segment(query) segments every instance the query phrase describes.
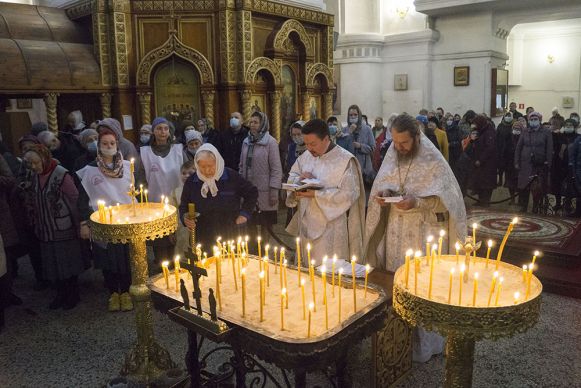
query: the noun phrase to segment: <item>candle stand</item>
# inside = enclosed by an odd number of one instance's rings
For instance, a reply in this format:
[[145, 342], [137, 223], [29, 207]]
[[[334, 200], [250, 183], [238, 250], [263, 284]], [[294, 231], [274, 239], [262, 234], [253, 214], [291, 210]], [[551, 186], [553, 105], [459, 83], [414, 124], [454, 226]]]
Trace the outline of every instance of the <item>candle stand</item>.
[[[405, 288], [405, 269], [403, 265], [395, 272], [393, 294], [393, 306], [396, 313], [412, 326], [420, 326], [425, 329], [435, 331], [447, 337], [445, 378], [444, 387], [471, 387], [472, 382], [475, 342], [484, 339], [496, 340], [503, 337], [508, 337], [525, 332], [537, 323], [540, 313], [542, 285], [534, 275], [531, 276], [531, 292], [527, 300], [509, 301], [505, 300], [497, 306], [486, 307], [487, 303], [469, 305], [472, 299], [467, 297], [462, 305], [455, 304], [458, 297], [456, 292], [450, 304], [446, 303], [449, 288], [440, 286], [440, 290], [445, 290], [445, 296], [435, 296], [429, 301], [424, 288], [414, 295], [413, 272], [409, 277], [409, 287]], [[501, 261], [498, 269], [507, 280], [506, 285], [515, 284], [522, 278], [522, 269]], [[454, 255], [442, 255], [441, 263], [457, 262]], [[465, 295], [471, 294], [472, 281], [465, 284]], [[483, 258], [475, 258], [476, 265], [483, 267], [485, 262]], [[501, 289], [508, 295], [517, 290], [508, 288]], [[495, 262], [491, 260], [488, 270], [494, 271]], [[483, 287], [482, 293], [485, 301], [488, 289]], [[422, 264], [422, 272], [427, 272], [428, 267]]]
[[[137, 341], [133, 348], [126, 356], [121, 374], [130, 376], [139, 382], [148, 385], [163, 376], [166, 371], [176, 367], [172, 361], [169, 353], [154, 340], [151, 298], [151, 292], [146, 284], [148, 277], [148, 267], [146, 251], [146, 240], [154, 240], [173, 233], [177, 227], [177, 209], [173, 206], [154, 203], [138, 204], [138, 212], [141, 216], [133, 223], [130, 218], [121, 223], [100, 223], [98, 211], [93, 213], [90, 218], [90, 223], [92, 238], [97, 241], [109, 243], [128, 243], [132, 276], [132, 283], [129, 291], [135, 306]], [[117, 214], [133, 214], [132, 205], [120, 205], [116, 208]]]

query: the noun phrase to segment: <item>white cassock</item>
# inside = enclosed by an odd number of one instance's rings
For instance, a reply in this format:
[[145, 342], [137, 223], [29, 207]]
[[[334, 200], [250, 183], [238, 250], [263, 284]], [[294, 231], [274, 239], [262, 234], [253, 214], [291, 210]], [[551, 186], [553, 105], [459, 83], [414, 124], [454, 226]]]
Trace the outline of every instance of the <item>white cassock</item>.
[[360, 166], [356, 158], [346, 150], [338, 146], [334, 146], [331, 150], [319, 157], [315, 157], [308, 151], [304, 152], [296, 161], [292, 167], [289, 176], [288, 183], [299, 183], [301, 174], [310, 173], [321, 182], [324, 188], [320, 190], [315, 190], [315, 198], [301, 198], [299, 203], [294, 193], [289, 194], [286, 201], [288, 207], [299, 207], [286, 230], [291, 234], [301, 238], [301, 245], [303, 252], [308, 241], [312, 246], [311, 257], [319, 265], [325, 255], [331, 257], [336, 253], [338, 258], [347, 260], [353, 255], [361, 257], [362, 249], [365, 203], [365, 194]]
[[[364, 249], [365, 261], [373, 267], [395, 272], [405, 262], [405, 252], [409, 249], [425, 251], [426, 236], [432, 234], [436, 243], [441, 229], [446, 232], [442, 253], [451, 252], [456, 241], [464, 242], [466, 235], [466, 212], [462, 194], [456, 179], [448, 164], [442, 155], [425, 135], [421, 134], [419, 149], [413, 160], [402, 161], [398, 169], [397, 153], [392, 144], [388, 150], [372, 187], [370, 198], [381, 195], [387, 190], [398, 192], [402, 185], [404, 193], [416, 197], [418, 201], [416, 208], [408, 210], [399, 210], [393, 205], [382, 207], [374, 200], [370, 200], [366, 220]], [[414, 344], [413, 355], [415, 361], [425, 362], [434, 354], [442, 352], [444, 344], [443, 337], [418, 327], [414, 334]]]

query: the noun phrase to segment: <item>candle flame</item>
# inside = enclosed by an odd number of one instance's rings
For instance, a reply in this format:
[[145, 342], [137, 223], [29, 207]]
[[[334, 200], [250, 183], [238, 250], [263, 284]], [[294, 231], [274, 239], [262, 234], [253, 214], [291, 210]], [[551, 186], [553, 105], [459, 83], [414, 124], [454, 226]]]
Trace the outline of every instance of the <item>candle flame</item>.
[[413, 251], [411, 248], [406, 251], [406, 256], [412, 256], [414, 252]]
[[305, 279], [301, 279], [301, 283], [300, 281], [301, 287], [304, 287], [305, 283]]
[[477, 229], [478, 225], [477, 223], [473, 223], [472, 225], [473, 229]]
[[523, 266], [523, 271], [526, 271], [528, 267], [526, 264], [524, 265]]
[[313, 258], [311, 261], [311, 265], [314, 266], [315, 265], [315, 261]]
[[518, 217], [514, 217], [512, 221], [512, 224], [517, 224], [518, 222]]
[[333, 256], [333, 263], [336, 263], [337, 259], [337, 255], [335, 253]]
[[285, 296], [283, 295], [285, 295], [287, 291], [286, 288], [282, 288], [281, 291], [281, 295]]
[[514, 299], [517, 300], [519, 299], [520, 295], [520, 294], [518, 291], [514, 293]]
[[307, 243], [307, 250], [310, 250], [311, 248], [311, 247], [310, 243]]
[[430, 234], [427, 238], [427, 242], [430, 243], [432, 242], [434, 237], [431, 235]]
[[492, 240], [488, 240], [488, 242], [487, 243], [489, 248], [491, 248], [493, 245], [493, 241]]
[[265, 255], [265, 257], [263, 257], [263, 261], [266, 262], [268, 261], [268, 259]]
[[498, 278], [499, 274], [498, 271], [495, 271], [493, 275], [494, 278]]
[[450, 273], [453, 275], [455, 272], [455, 267], [453, 267], [450, 269]]
[[446, 233], [444, 230], [440, 230], [439, 235], [441, 236], [439, 237], [444, 237]]
[[356, 262], [357, 260], [356, 256], [354, 255], [353, 255], [351, 260], [352, 262]]
[[433, 244], [432, 246], [432, 250], [437, 250], [438, 246], [437, 244]]
[[262, 279], [264, 278], [264, 271], [261, 271], [259, 274], [259, 278]]
[[287, 259], [284, 259], [283, 264], [283, 266], [286, 266], [287, 264]]
[[456, 242], [455, 245], [455, 249], [458, 250], [462, 247], [460, 245], [459, 242]]
[[248, 242], [249, 238], [249, 237], [247, 234], [245, 237], [245, 242]]
[[134, 163], [135, 159], [134, 161], [134, 158], [131, 158], [130, 161], [132, 163]]
[[247, 268], [243, 267], [240, 272], [241, 274], [241, 276], [245, 276], [246, 274], [246, 269]]
[[344, 273], [344, 269], [342, 268], [339, 269], [339, 274], [343, 274]]
[[261, 241], [261, 236], [257, 236], [257, 241]]
[[415, 258], [421, 257], [422, 256], [422, 252], [418, 250], [417, 252], [416, 250], [414, 257], [415, 255]]
[[462, 264], [460, 270], [461, 273], [464, 273], [466, 269], [466, 265], [464, 264]]
[[535, 251], [534, 254], [535, 256], [539, 256], [540, 254], [540, 252], [539, 251]]
[[365, 269], [366, 267], [366, 272], [369, 273], [371, 268], [369, 264], [366, 264]]
[[530, 263], [528, 268], [530, 269], [528, 270], [534, 270], [534, 264], [532, 263]]
[[297, 245], [300, 241], [300, 239], [298, 236], [296, 239], [296, 240]]
[[313, 311], [314, 307], [314, 303], [312, 302], [310, 302], [308, 306], [309, 310], [312, 311]]
[[499, 281], [501, 284], [504, 280], [504, 278], [502, 277], [500, 277]]
[[265, 247], [266, 250], [268, 251], [270, 247], [270, 246], [268, 243]]
[[477, 280], [479, 278], [479, 274], [477, 271], [474, 275], [474, 279]]
[[163, 261], [162, 264], [162, 266], [166, 267], [169, 266], [169, 261], [165, 260], [167, 261]]
[[323, 264], [320, 268], [321, 273], [326, 273], [326, 266], [324, 265]]
[[176, 255], [174, 259], [174, 261], [177, 260], [179, 261], [180, 259], [180, 255]]

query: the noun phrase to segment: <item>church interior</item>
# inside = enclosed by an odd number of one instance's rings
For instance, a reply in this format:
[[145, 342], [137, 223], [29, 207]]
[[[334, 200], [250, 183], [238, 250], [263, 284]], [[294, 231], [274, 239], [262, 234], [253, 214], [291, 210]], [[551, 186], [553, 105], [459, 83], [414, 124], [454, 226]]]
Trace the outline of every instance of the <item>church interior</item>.
[[[0, 0], [0, 218], [0, 387], [577, 387], [581, 382], [581, 9], [579, 0], [88, 0]], [[110, 156], [105, 139], [114, 139]], [[121, 284], [113, 294], [111, 281]]]

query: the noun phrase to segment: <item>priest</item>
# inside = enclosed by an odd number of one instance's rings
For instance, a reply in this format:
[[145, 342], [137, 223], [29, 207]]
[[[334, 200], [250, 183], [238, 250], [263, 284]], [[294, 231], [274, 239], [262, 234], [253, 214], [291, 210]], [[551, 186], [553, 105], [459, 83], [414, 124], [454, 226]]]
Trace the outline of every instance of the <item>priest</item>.
[[[393, 142], [386, 154], [371, 191], [366, 223], [364, 245], [365, 261], [373, 267], [393, 272], [404, 263], [405, 253], [408, 249], [418, 250], [425, 246], [427, 235], [433, 235], [436, 242], [440, 230], [446, 231], [442, 253], [450, 252], [457, 241], [464, 241], [466, 234], [466, 212], [462, 194], [458, 184], [448, 164], [440, 152], [426, 136], [422, 134], [415, 119], [407, 114], [401, 114], [394, 119], [391, 131]], [[423, 362], [443, 350], [444, 339], [434, 334], [420, 330], [415, 332], [414, 351], [414, 360]], [[384, 198], [402, 196], [402, 200], [395, 203], [386, 203]]]
[[[300, 237], [303, 250], [308, 242], [312, 245], [311, 256], [319, 265], [325, 255], [331, 256], [336, 254], [338, 258], [348, 260], [352, 256], [361, 257], [362, 249], [365, 205], [365, 194], [360, 166], [354, 155], [334, 144], [330, 139], [329, 128], [323, 120], [315, 119], [306, 123], [301, 130], [307, 151], [297, 158], [289, 173], [288, 183], [298, 183], [307, 178], [319, 180], [323, 189], [290, 192], [286, 201], [288, 207], [299, 207], [286, 230], [291, 234]], [[303, 253], [302, 257], [308, 257]]]

